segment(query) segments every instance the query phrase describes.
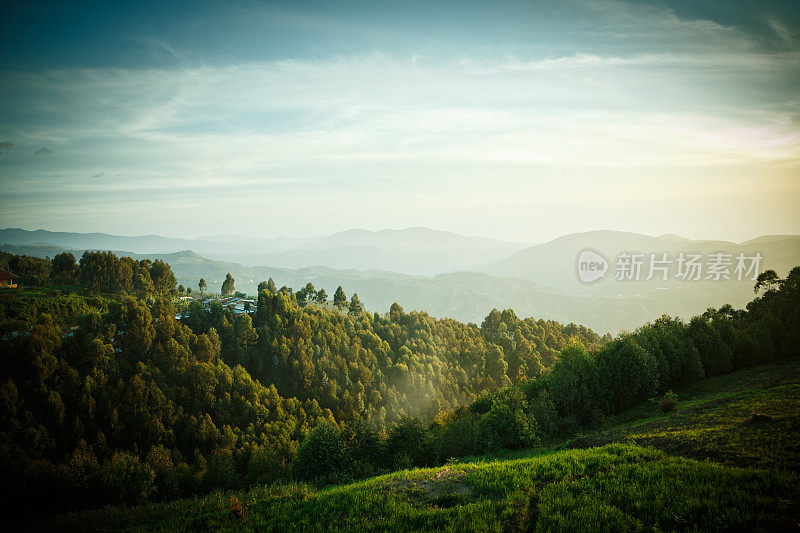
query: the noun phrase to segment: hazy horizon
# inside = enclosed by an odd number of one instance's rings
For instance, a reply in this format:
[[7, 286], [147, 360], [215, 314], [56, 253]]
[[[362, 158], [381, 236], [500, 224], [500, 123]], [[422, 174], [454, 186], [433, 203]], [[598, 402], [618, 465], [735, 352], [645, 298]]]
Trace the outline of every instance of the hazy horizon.
[[9, 229], [20, 229], [26, 231], [45, 231], [84, 234], [94, 233], [122, 237], [162, 237], [170, 239], [179, 239], [203, 241], [205, 239], [233, 238], [260, 239], [278, 239], [282, 238], [302, 240], [312, 240], [350, 231], [367, 231], [373, 233], [388, 231], [400, 232], [410, 230], [418, 229], [456, 234], [462, 237], [495, 240], [501, 242], [530, 246], [534, 246], [572, 235], [599, 232], [608, 232], [629, 233], [656, 238], [674, 236], [685, 238], [694, 241], [722, 241], [740, 244], [760, 237], [771, 236], [783, 236], [792, 237], [800, 235], [800, 233], [775, 233], [755, 234], [750, 237], [738, 240], [700, 237], [695, 238], [673, 232], [656, 234], [606, 228], [589, 229], [575, 232], [555, 234], [551, 237], [537, 242], [506, 239], [484, 235], [468, 234], [426, 226], [408, 226], [404, 227], [369, 229], [361, 227], [332, 231], [327, 233], [303, 234], [279, 233], [274, 234], [256, 235], [244, 233], [229, 233], [194, 235], [182, 235], [165, 232], [155, 233], [114, 233], [102, 231], [74, 231], [65, 229], [7, 227], [0, 227], [0, 230]]
[[775, 1], [731, 6], [728, 2], [573, 2], [435, 3], [354, 3], [344, 7], [315, 2], [199, 3], [189, 10], [158, 3], [132, 6], [29, 3], [6, 6], [0, 25], [0, 39], [6, 52], [0, 62], [0, 226], [124, 235], [160, 234], [188, 238], [220, 234], [309, 236], [355, 228], [374, 230], [420, 226], [506, 241], [540, 243], [565, 234], [602, 229], [740, 242], [763, 234], [800, 234], [800, 98], [800, 10], [796, 3]]

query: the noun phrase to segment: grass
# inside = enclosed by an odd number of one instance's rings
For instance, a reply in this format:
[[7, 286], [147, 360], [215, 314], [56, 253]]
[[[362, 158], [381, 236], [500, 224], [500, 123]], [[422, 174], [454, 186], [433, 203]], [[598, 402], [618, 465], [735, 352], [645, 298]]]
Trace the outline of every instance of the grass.
[[[405, 470], [355, 483], [319, 489], [300, 484], [259, 487], [248, 492], [215, 494], [207, 497], [131, 507], [114, 507], [59, 517], [34, 524], [39, 529], [74, 531], [125, 529], [134, 530], [338, 531], [345, 530], [376, 531], [564, 531], [721, 530], [796, 530], [800, 525], [800, 472], [798, 454], [800, 407], [800, 362], [760, 367], [710, 379], [678, 392], [678, 412], [664, 415], [653, 401], [611, 421], [603, 431], [581, 437], [557, 449], [537, 449], [461, 461], [437, 468]], [[751, 422], [753, 410], [773, 417], [765, 422]], [[19, 529], [32, 530], [30, 522]]]
[[800, 478], [794, 473], [732, 467], [673, 456], [655, 449], [623, 444], [612, 444], [588, 450], [565, 450], [548, 455], [510, 460], [497, 460], [399, 472], [356, 483], [315, 491], [301, 484], [260, 489], [234, 495], [245, 510], [243, 517], [232, 509], [230, 495], [218, 494], [206, 498], [130, 508], [110, 508], [60, 518], [42, 527], [63, 530], [188, 530], [287, 531], [325, 530], [400, 531], [432, 530], [453, 531], [484, 531], [662, 530], [748, 528], [757, 530], [790, 528], [800, 515], [798, 500]]
[[[623, 442], [655, 447], [671, 453], [694, 458], [707, 458], [728, 465], [790, 470], [800, 473], [800, 360], [781, 364], [762, 366], [701, 381], [678, 392], [678, 411], [665, 414], [660, 411], [655, 400], [624, 414], [616, 420], [611, 420], [603, 431], [581, 437], [568, 444], [572, 447], [584, 447], [600, 445], [610, 442]], [[753, 421], [753, 413], [765, 414], [772, 419], [767, 421]]]

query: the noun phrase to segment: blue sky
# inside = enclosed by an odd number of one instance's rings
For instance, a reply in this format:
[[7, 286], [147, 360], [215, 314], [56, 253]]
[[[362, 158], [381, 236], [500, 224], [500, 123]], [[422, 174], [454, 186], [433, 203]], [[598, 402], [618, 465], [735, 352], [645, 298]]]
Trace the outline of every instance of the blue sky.
[[598, 2], [355, 2], [47, 3], [27, 2], [4, 6], [0, 32], [0, 227], [182, 236], [233, 233], [262, 236], [317, 234], [355, 227], [374, 229], [426, 226], [477, 235], [536, 243], [569, 232], [603, 228], [739, 240], [766, 233], [800, 233], [800, 10], [796, 2]]

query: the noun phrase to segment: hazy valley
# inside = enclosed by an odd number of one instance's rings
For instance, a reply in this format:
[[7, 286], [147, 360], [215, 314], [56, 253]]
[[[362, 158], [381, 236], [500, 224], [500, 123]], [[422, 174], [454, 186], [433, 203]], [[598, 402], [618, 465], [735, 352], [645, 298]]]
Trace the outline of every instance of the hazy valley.
[[[567, 235], [539, 245], [519, 249], [521, 245], [419, 228], [377, 231], [354, 230], [307, 240], [290, 238], [254, 240], [233, 236], [195, 241], [152, 236], [136, 237], [0, 229], [0, 250], [46, 258], [68, 249], [78, 257], [87, 249], [112, 249], [119, 255], [159, 258], [171, 264], [179, 284], [196, 289], [198, 280], [203, 277], [211, 288], [220, 287], [228, 272], [236, 279], [236, 289], [254, 295], [258, 283], [272, 277], [278, 286], [300, 287], [309, 282], [331, 294], [340, 284], [348, 294], [358, 293], [368, 310], [385, 312], [394, 301], [409, 309], [423, 310], [436, 317], [450, 317], [461, 321], [478, 323], [493, 309], [514, 309], [519, 316], [579, 323], [605, 333], [631, 329], [665, 314], [685, 318], [728, 303], [741, 307], [752, 298], [752, 280], [682, 280], [673, 278], [646, 280], [646, 269], [639, 281], [616, 281], [612, 270], [603, 280], [590, 284], [580, 282], [576, 272], [576, 257], [581, 250], [593, 249], [611, 260], [621, 252], [676, 256], [680, 252], [706, 255], [720, 252], [763, 256], [761, 270], [774, 269], [781, 276], [800, 261], [800, 235], [765, 236], [738, 244], [724, 241], [694, 241], [676, 236], [652, 237], [635, 233], [600, 231]], [[279, 264], [257, 265], [219, 259], [225, 257], [249, 258], [251, 262], [274, 258]], [[391, 265], [405, 266], [430, 275], [399, 273]], [[463, 266], [451, 272], [452, 265]]]

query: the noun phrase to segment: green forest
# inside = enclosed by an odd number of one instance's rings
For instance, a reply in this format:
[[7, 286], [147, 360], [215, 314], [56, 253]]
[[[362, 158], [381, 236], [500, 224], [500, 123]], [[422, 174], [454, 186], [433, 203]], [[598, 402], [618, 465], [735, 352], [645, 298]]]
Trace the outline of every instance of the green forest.
[[[781, 279], [772, 270], [760, 274], [746, 310], [725, 306], [685, 320], [666, 316], [614, 338], [577, 325], [516, 316], [513, 310], [492, 310], [480, 325], [433, 317], [395, 304], [385, 312], [368, 312], [355, 293], [348, 298], [340, 286], [332, 299], [309, 283], [296, 291], [267, 280], [259, 284], [255, 307], [237, 313], [215, 297], [185, 301], [168, 263], [119, 257], [110, 252], [86, 252], [79, 261], [68, 252], [47, 260], [0, 252], [0, 267], [18, 274], [25, 289], [0, 294], [0, 470], [8, 495], [2, 502], [4, 515], [21, 518], [119, 504], [166, 501], [223, 490], [241, 490], [300, 481], [319, 486], [344, 483], [402, 469], [442, 465], [455, 458], [549, 445], [599, 427], [608, 419], [654, 400], [666, 411], [675, 408], [673, 391], [704, 379], [800, 355], [800, 266]], [[219, 292], [232, 295], [235, 281], [231, 276]]]

